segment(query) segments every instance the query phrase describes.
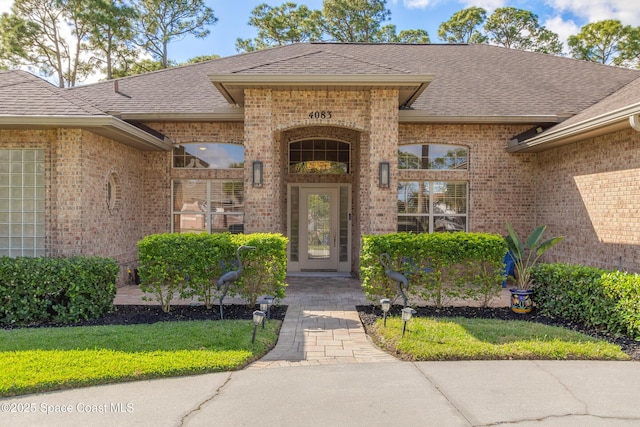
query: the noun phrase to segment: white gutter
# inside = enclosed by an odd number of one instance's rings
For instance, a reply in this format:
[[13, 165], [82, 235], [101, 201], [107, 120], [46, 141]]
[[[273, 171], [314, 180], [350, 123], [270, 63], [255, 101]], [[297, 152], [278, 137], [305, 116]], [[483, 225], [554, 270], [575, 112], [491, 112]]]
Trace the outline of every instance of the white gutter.
[[596, 136], [612, 131], [625, 128], [629, 126], [640, 132], [640, 102], [632, 105], [572, 124], [556, 129], [552, 128], [536, 136], [518, 143], [512, 141], [506, 148], [508, 152], [529, 151], [540, 151], [549, 145], [556, 146], [565, 143], [573, 142], [589, 134]]
[[8, 115], [0, 115], [0, 128], [27, 129], [79, 128], [88, 130], [93, 132], [141, 149], [169, 151], [173, 148], [170, 141], [160, 139], [120, 119], [110, 116], [66, 116], [44, 115], [40, 116]]
[[399, 123], [436, 123], [475, 124], [479, 123], [496, 124], [529, 124], [552, 123], [559, 123], [567, 119], [570, 116], [560, 115], [500, 115], [478, 116], [454, 116], [436, 115], [430, 114], [424, 110], [399, 110]]

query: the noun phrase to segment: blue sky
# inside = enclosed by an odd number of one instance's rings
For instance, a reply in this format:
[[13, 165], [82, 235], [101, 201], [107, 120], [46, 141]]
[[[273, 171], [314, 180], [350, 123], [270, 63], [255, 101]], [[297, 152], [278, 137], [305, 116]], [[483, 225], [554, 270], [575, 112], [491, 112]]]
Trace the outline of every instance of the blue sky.
[[[570, 34], [576, 34], [584, 24], [605, 19], [618, 19], [624, 24], [640, 26], [640, 0], [474, 0], [387, 0], [387, 6], [391, 11], [391, 19], [388, 23], [394, 24], [398, 31], [405, 29], [426, 29], [433, 43], [438, 43], [437, 30], [440, 23], [449, 19], [456, 11], [472, 6], [479, 6], [485, 8], [489, 14], [498, 7], [509, 6], [529, 10], [538, 15], [540, 23], [558, 34], [563, 42]], [[204, 39], [187, 38], [169, 45], [169, 58], [181, 63], [194, 56], [217, 54], [221, 56], [228, 56], [236, 53], [235, 42], [237, 38], [250, 38], [256, 35], [255, 29], [247, 24], [251, 11], [259, 4], [266, 3], [272, 6], [281, 5], [285, 0], [206, 0], [207, 5], [212, 8], [219, 22], [211, 28], [211, 35]], [[313, 9], [321, 9], [323, 0], [291, 0], [300, 5], [304, 4]], [[13, 0], [0, 0], [0, 13], [10, 10]]]

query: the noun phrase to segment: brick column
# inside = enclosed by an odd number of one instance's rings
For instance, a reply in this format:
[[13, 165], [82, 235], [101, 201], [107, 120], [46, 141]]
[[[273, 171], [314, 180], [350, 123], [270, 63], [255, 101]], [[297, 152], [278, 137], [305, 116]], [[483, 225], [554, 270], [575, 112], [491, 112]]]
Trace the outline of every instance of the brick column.
[[[280, 232], [280, 201], [281, 187], [280, 166], [274, 139], [272, 105], [272, 91], [267, 89], [245, 89], [245, 100], [244, 142], [245, 150], [244, 185], [245, 207], [245, 233], [260, 232]], [[263, 164], [263, 187], [252, 187], [252, 168], [254, 160], [260, 160]]]
[[[397, 175], [398, 119], [398, 90], [386, 90], [378, 89], [371, 91], [370, 102], [370, 119], [368, 144], [364, 140], [361, 148], [360, 169], [360, 213], [360, 228], [361, 234], [383, 234], [397, 231]], [[379, 162], [390, 162], [390, 188], [379, 188]]]

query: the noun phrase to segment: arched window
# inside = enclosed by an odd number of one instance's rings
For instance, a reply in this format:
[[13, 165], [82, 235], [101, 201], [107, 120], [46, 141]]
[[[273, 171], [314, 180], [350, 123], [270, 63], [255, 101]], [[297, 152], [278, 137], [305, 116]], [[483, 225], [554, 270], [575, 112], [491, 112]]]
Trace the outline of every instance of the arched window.
[[417, 144], [413, 145], [406, 145], [398, 147], [398, 169], [421, 170], [468, 170], [468, 148], [463, 146], [456, 145], [436, 144]]
[[289, 173], [324, 174], [346, 174], [350, 172], [350, 144], [334, 140], [317, 139], [292, 142], [289, 145]]
[[224, 143], [184, 143], [174, 148], [173, 155], [173, 168], [198, 168], [221, 169], [242, 169], [244, 166], [244, 147], [238, 144]]

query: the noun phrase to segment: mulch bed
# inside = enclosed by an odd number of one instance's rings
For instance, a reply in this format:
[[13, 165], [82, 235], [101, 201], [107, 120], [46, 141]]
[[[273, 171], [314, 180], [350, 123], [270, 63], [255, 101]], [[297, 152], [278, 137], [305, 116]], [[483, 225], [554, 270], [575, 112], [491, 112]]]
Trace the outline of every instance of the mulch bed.
[[[159, 305], [115, 305], [113, 311], [98, 319], [83, 321], [69, 325], [47, 324], [30, 325], [30, 327], [86, 326], [117, 325], [150, 324], [165, 321], [215, 320], [220, 320], [219, 305], [214, 305], [211, 310], [202, 305], [173, 305], [168, 313], [163, 312]], [[245, 305], [223, 305], [224, 320], [252, 320], [253, 311], [259, 308], [251, 308]], [[271, 306], [270, 313], [270, 319], [283, 320], [287, 310], [287, 306]]]
[[[492, 319], [530, 321], [552, 326], [557, 326], [580, 332], [590, 336], [616, 344], [634, 360], [640, 360], [640, 342], [624, 336], [614, 336], [598, 329], [588, 327], [583, 324], [543, 315], [535, 310], [527, 314], [516, 314], [508, 307], [489, 308], [471, 307], [444, 307], [439, 309], [432, 306], [414, 308], [417, 312], [414, 316], [423, 317], [458, 317]], [[361, 320], [365, 326], [373, 324], [378, 319], [383, 318], [383, 313], [379, 307], [369, 306], [357, 306]], [[402, 307], [395, 304], [387, 315], [400, 316]]]

